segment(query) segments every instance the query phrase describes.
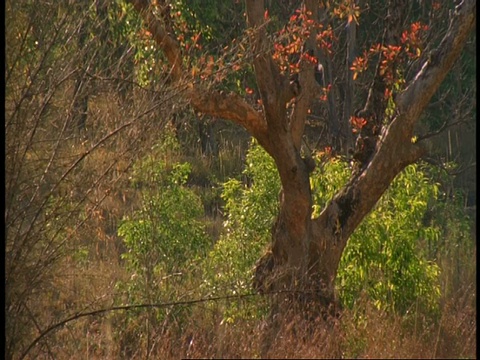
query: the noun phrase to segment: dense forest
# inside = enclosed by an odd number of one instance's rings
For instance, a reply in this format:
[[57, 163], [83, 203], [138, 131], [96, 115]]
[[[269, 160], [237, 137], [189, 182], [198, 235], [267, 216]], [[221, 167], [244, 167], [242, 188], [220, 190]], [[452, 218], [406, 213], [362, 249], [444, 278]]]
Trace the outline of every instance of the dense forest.
[[292, 358], [476, 358], [476, 0], [176, 0], [6, 1], [5, 42], [5, 359]]

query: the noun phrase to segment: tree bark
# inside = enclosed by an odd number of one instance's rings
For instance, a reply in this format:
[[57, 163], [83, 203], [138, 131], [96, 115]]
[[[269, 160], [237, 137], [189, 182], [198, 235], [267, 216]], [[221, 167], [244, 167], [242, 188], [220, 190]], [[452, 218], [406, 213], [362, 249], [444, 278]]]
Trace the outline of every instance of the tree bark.
[[[356, 32], [357, 28], [356, 21], [352, 19], [347, 25], [346, 31], [347, 41], [346, 70], [346, 77], [345, 94], [343, 114], [343, 122], [349, 129], [349, 120], [352, 115], [353, 111], [354, 89], [354, 85], [353, 72], [351, 68], [355, 59], [356, 53]], [[353, 147], [353, 135], [351, 131], [347, 131], [347, 134], [345, 147], [348, 149]], [[355, 4], [352, 0], [349, 5], [351, 7]]]

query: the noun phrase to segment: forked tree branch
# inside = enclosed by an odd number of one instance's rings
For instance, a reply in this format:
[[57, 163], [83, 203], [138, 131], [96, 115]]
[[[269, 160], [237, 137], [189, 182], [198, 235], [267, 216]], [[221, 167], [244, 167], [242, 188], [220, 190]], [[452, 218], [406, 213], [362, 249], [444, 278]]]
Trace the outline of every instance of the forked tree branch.
[[265, 113], [265, 118], [270, 129], [282, 133], [286, 131], [287, 127], [285, 113], [285, 106], [287, 97], [290, 92], [286, 84], [286, 79], [281, 75], [278, 67], [272, 59], [272, 46], [269, 44], [266, 32], [266, 25], [268, 21], [267, 14], [263, 0], [247, 0], [246, 5], [247, 23], [251, 40], [252, 47], [251, 51], [256, 54], [253, 61], [255, 76]]
[[[291, 115], [291, 131], [294, 143], [298, 150], [300, 148], [302, 139], [304, 132], [307, 116], [313, 100], [315, 96], [319, 96], [320, 89], [320, 85], [316, 84], [314, 77], [314, 66], [309, 60], [301, 58], [300, 61], [300, 66], [299, 81], [301, 89], [299, 96], [296, 98], [293, 111]], [[307, 17], [315, 22], [318, 21], [318, 1], [312, 0], [305, 0], [305, 10], [307, 14]], [[306, 41], [306, 49], [303, 51], [313, 51], [316, 47], [315, 41], [316, 33], [312, 30], [309, 37]]]

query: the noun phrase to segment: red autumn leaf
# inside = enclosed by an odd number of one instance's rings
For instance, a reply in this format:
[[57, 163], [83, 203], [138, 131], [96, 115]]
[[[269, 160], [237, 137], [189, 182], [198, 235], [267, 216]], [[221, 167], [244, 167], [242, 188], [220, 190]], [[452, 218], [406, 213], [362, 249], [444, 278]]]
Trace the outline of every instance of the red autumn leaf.
[[391, 89], [386, 88], [384, 94], [385, 99], [391, 98], [389, 97], [393, 94], [392, 93]]
[[361, 117], [351, 116], [350, 121], [351, 125], [356, 129], [361, 129], [366, 125], [367, 121], [363, 118]]

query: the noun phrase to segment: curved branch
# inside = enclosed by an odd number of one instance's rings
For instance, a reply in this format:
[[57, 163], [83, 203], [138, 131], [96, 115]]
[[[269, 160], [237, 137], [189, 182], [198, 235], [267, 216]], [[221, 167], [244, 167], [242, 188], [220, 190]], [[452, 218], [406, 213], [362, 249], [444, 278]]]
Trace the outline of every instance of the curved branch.
[[167, 32], [164, 25], [157, 19], [151, 10], [152, 10], [148, 0], [128, 0], [133, 6], [136, 11], [140, 14], [151, 33], [154, 40], [160, 46], [172, 67], [171, 72], [172, 77], [176, 81], [180, 80], [182, 76], [182, 56], [181, 49], [178, 43], [171, 33]]
[[[228, 95], [220, 92], [206, 89], [197, 83], [192, 79], [187, 79], [186, 92], [186, 97], [190, 100], [191, 104], [198, 112], [232, 121], [242, 126], [264, 146], [269, 151], [270, 147], [267, 135], [267, 124], [262, 114], [257, 111], [238, 95], [233, 93]], [[187, 71], [182, 64], [182, 49], [172, 33], [166, 30], [167, 21], [165, 25], [154, 14], [148, 0], [129, 0], [136, 11], [140, 14], [149, 30], [152, 34], [153, 38], [164, 53], [171, 66], [171, 75], [173, 81], [179, 83], [186, 78]]]
[[251, 135], [255, 137], [266, 150], [271, 154], [271, 147], [268, 138], [267, 126], [264, 117], [247, 103], [236, 93], [227, 93], [209, 90], [199, 91], [199, 89], [191, 86], [188, 96], [194, 108], [198, 111], [202, 113], [230, 120], [244, 127]]
[[243, 294], [229, 295], [205, 298], [191, 300], [160, 303], [154, 303], [130, 305], [119, 306], [115, 306], [107, 308], [99, 309], [87, 312], [81, 312], [73, 315], [61, 321], [50, 326], [39, 334], [35, 340], [29, 345], [20, 357], [20, 360], [24, 359], [32, 349], [36, 345], [46, 336], [52, 332], [66, 325], [66, 324], [81, 318], [100, 315], [111, 312], [118, 311], [127, 311], [140, 309], [163, 308], [178, 306], [187, 306], [211, 301], [215, 301], [229, 299], [238, 299], [256, 296], [259, 294], [256, 293]]
[[265, 17], [265, 8], [263, 0], [246, 0], [246, 6], [247, 20], [251, 37], [252, 51], [256, 55], [253, 61], [254, 69], [258, 87], [262, 100], [266, 116], [266, 120], [271, 127], [282, 131], [287, 130], [285, 114], [285, 107], [287, 96], [291, 92], [284, 77], [280, 73], [278, 67], [274, 62], [271, 55], [272, 49], [267, 40], [266, 31], [266, 25], [268, 20]]

